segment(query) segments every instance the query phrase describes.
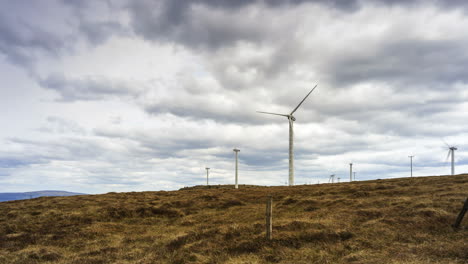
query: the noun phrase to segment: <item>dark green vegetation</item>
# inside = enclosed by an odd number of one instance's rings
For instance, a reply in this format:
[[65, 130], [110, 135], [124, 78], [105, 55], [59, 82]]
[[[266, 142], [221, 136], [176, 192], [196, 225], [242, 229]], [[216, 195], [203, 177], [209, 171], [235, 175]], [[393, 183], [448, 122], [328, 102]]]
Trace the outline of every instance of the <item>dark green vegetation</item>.
[[[65, 263], [88, 264], [111, 263], [409, 263], [417, 264], [438, 263], [468, 263], [468, 231], [465, 227], [456, 232], [451, 228], [468, 194], [468, 175], [395, 179], [362, 182], [284, 187], [250, 187], [237, 190], [225, 188], [191, 189], [169, 192], [113, 193], [108, 194], [67, 197], [43, 197], [35, 199], [0, 203], [0, 263]], [[264, 239], [265, 201], [268, 195], [273, 195], [273, 238], [270, 242]], [[462, 227], [468, 226], [468, 220], [464, 219]]]

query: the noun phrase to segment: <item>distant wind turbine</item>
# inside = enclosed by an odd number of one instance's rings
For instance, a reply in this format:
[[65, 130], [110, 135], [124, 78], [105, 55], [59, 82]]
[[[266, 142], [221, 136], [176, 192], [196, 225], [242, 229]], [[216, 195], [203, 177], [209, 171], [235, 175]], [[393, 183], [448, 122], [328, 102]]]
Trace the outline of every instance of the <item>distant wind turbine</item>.
[[330, 175], [329, 179], [329, 183], [332, 182], [330, 183], [334, 183], [335, 174], [331, 174], [333, 175]]
[[450, 156], [451, 158], [451, 175], [455, 175], [455, 163], [454, 165], [455, 160], [454, 156], [455, 154], [455, 150], [457, 150], [458, 149], [454, 146], [451, 146], [446, 143], [445, 143], [449, 149], [448, 154], [446, 159], [447, 161]]
[[317, 86], [316, 84], [312, 89], [296, 107], [290, 114], [283, 114], [273, 113], [267, 112], [257, 111], [258, 113], [274, 115], [283, 116], [288, 118], [289, 122], [289, 186], [295, 185], [294, 184], [294, 144], [293, 140], [294, 136], [293, 126], [293, 122], [297, 120], [295, 118], [293, 115], [295, 112], [312, 92]]

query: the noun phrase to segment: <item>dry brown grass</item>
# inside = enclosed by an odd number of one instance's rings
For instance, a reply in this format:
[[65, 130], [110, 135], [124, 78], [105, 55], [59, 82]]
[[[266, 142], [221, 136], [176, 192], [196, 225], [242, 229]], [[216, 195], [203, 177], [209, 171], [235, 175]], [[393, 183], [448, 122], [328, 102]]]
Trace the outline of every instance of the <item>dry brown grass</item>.
[[[0, 263], [65, 263], [88, 264], [111, 263], [343, 263], [408, 263], [412, 264], [443, 263], [468, 263], [468, 230], [464, 228], [455, 233], [451, 227], [468, 194], [468, 175], [455, 176], [395, 179], [362, 182], [284, 187], [252, 187], [235, 190], [227, 188], [191, 188], [170, 192], [111, 193], [101, 195], [66, 197], [46, 197], [29, 200], [0, 203]], [[264, 240], [264, 226], [265, 200], [270, 194], [274, 198], [273, 241]], [[466, 218], [461, 225], [468, 226]]]

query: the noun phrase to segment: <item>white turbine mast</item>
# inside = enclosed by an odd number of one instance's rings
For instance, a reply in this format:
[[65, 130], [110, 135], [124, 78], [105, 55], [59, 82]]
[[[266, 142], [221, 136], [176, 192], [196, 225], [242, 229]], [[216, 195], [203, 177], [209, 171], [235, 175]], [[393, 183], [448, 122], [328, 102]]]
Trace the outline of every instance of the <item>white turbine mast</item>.
[[409, 155], [411, 156], [407, 156], [410, 158], [410, 162], [411, 174], [410, 174], [412, 178], [413, 176], [413, 158], [416, 156], [413, 155]]
[[293, 141], [294, 137], [293, 122], [297, 120], [295, 118], [293, 115], [296, 111], [302, 104], [317, 86], [316, 84], [312, 89], [296, 107], [290, 114], [282, 114], [267, 112], [257, 111], [258, 113], [274, 115], [283, 116], [288, 118], [289, 124], [289, 186], [295, 185], [294, 184], [294, 143]]
[[210, 168], [208, 167], [204, 168], [206, 169], [206, 185], [209, 186], [209, 172]]
[[240, 150], [236, 148], [233, 149], [233, 150], [235, 153], [235, 189], [238, 189], [238, 152], [240, 152]]

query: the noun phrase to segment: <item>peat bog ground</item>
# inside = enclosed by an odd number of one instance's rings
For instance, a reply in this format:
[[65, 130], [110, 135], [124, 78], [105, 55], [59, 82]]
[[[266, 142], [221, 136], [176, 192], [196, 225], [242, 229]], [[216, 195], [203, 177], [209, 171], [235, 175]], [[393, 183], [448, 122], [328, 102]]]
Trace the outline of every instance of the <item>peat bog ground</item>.
[[[468, 175], [419, 177], [330, 184], [268, 187], [252, 186], [241, 186], [236, 190], [231, 186], [195, 187], [172, 191], [117, 193], [68, 197], [44, 197], [33, 199], [0, 203], [0, 263], [61, 263], [90, 264], [113, 263], [333, 263], [402, 263], [417, 264], [440, 263], [468, 263], [468, 218], [461, 223], [462, 228], [456, 232], [451, 228], [468, 195]], [[268, 196], [273, 196], [273, 240], [265, 240], [265, 203]]]

